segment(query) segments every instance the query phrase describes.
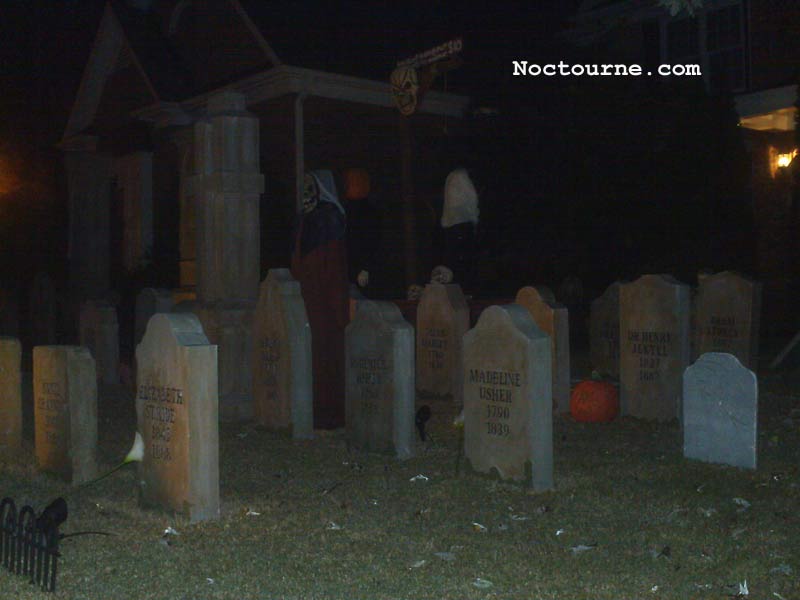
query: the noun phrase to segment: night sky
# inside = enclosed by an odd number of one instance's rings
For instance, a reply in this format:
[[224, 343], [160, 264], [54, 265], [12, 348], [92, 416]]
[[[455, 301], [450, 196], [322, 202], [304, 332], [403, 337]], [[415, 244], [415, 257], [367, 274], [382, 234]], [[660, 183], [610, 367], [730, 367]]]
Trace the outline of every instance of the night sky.
[[[470, 95], [474, 108], [496, 108], [498, 116], [463, 151], [482, 197], [483, 251], [505, 261], [498, 280], [535, 279], [553, 282], [572, 272], [603, 286], [614, 279], [644, 272], [668, 272], [691, 279], [699, 266], [748, 270], [749, 249], [738, 240], [751, 236], [743, 219], [745, 182], [735, 176], [749, 172], [730, 99], [709, 99], [695, 81], [679, 87], [623, 78], [602, 82], [572, 79], [512, 77], [512, 59], [541, 62], [576, 59], [582, 53], [557, 38], [576, 9], [579, 0], [470, 4], [431, 2], [390, 3], [377, 8], [371, 3], [348, 3], [346, 9], [327, 3], [242, 0], [242, 4], [284, 63], [386, 81], [397, 61], [457, 37], [464, 38], [463, 65], [437, 81], [436, 88]], [[102, 0], [4, 0], [0, 51], [3, 93], [0, 98], [0, 183], [5, 200], [0, 207], [0, 277], [17, 277], [21, 258], [40, 266], [62, 268], [66, 243], [65, 184], [57, 149], [105, 6]], [[704, 230], [700, 219], [721, 207], [722, 215]], [[670, 247], [675, 230], [692, 243]], [[606, 57], [594, 53], [581, 56], [595, 63]]]

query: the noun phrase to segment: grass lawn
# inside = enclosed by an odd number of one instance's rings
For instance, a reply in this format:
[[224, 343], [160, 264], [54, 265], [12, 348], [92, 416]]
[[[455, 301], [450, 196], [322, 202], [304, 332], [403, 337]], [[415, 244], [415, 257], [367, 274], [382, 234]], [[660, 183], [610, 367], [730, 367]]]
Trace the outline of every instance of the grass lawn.
[[[321, 433], [310, 443], [245, 425], [222, 425], [220, 433], [221, 520], [192, 525], [180, 516], [137, 508], [135, 467], [129, 467], [83, 491], [71, 491], [54, 477], [35, 473], [32, 444], [16, 455], [0, 452], [0, 494], [41, 509], [50, 499], [64, 494], [71, 511], [62, 533], [99, 529], [114, 536], [78, 536], [62, 541], [57, 598], [96, 600], [137, 599], [491, 599], [712, 599], [734, 597], [747, 589], [749, 599], [800, 599], [800, 395], [776, 376], [760, 380], [759, 468], [754, 472], [684, 460], [678, 423], [658, 424], [622, 418], [609, 425], [583, 425], [561, 416], [554, 423], [555, 491], [534, 494], [519, 486], [472, 474], [463, 465], [456, 474], [458, 435], [451, 423], [457, 409], [446, 400], [431, 401], [430, 441], [419, 445], [417, 457], [401, 463], [389, 457], [348, 452], [344, 432]], [[135, 428], [131, 393], [119, 387], [101, 392], [99, 457], [104, 468], [115, 465], [128, 451]], [[0, 599], [49, 598], [20, 578], [0, 568]], [[164, 538], [167, 526], [178, 532]]]

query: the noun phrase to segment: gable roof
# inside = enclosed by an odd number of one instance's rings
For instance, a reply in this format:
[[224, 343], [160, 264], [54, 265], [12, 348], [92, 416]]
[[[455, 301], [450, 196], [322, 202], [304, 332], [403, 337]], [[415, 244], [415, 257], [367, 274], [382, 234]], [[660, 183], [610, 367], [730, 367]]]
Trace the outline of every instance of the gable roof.
[[[333, 55], [324, 38], [318, 50], [308, 47], [315, 31], [294, 35], [304, 27], [304, 22], [294, 22], [292, 11], [278, 19], [275, 6], [265, 13], [266, 3], [244, 0], [249, 10], [238, 0], [169, 0], [141, 2], [110, 0], [106, 6], [62, 141], [62, 147], [71, 139], [88, 132], [98, 113], [106, 85], [111, 81], [119, 62], [128, 57], [135, 65], [135, 73], [149, 92], [149, 101], [132, 108], [126, 102], [125, 109], [146, 120], [176, 124], [189, 122], [189, 115], [198, 111], [203, 98], [220, 89], [235, 89], [246, 94], [249, 102], [286, 93], [306, 93], [387, 106], [392, 105], [387, 76], [399, 56], [380, 56], [380, 45], [370, 45], [371, 60], [353, 60], [353, 64], [374, 65], [362, 73], [377, 74], [377, 81], [357, 76], [332, 74], [331, 64], [340, 65], [342, 56], [351, 59], [364, 50], [363, 41], [348, 49], [341, 45], [338, 61], [320, 63], [318, 59]], [[265, 17], [270, 23], [268, 29], [297, 51], [291, 55], [298, 58], [306, 51], [301, 68], [291, 67], [283, 63], [261, 32]], [[466, 97], [430, 92], [430, 101], [421, 110], [461, 115], [467, 103]], [[258, 23], [252, 19], [252, 14], [259, 17]], [[375, 40], [374, 31], [369, 40]]]

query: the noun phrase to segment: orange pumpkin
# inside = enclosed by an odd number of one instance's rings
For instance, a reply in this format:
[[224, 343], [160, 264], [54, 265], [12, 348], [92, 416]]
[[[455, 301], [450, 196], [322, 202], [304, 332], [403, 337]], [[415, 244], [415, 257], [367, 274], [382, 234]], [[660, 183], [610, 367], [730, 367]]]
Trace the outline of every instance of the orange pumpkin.
[[619, 415], [619, 401], [617, 388], [611, 383], [602, 381], [588, 380], [577, 384], [572, 392], [570, 402], [570, 412], [575, 421], [582, 422], [601, 423], [613, 421]]
[[370, 180], [368, 172], [362, 168], [350, 168], [343, 171], [342, 176], [344, 187], [344, 197], [348, 200], [361, 200], [366, 198], [370, 192]]

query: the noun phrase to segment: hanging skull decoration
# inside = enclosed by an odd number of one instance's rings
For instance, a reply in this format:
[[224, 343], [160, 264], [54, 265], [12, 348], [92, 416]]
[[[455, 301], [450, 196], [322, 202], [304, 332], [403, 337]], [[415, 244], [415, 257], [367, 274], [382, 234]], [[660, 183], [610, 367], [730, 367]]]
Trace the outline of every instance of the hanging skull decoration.
[[320, 194], [318, 184], [316, 180], [310, 173], [306, 173], [303, 182], [303, 190], [302, 213], [306, 215], [313, 211], [316, 207], [319, 201], [319, 196]]
[[443, 265], [439, 265], [433, 269], [431, 276], [431, 282], [436, 283], [445, 284], [450, 284], [453, 280], [453, 274], [452, 270], [447, 267]]
[[419, 90], [419, 82], [417, 72], [413, 67], [404, 66], [396, 68], [392, 73], [390, 79], [392, 92], [397, 106], [401, 114], [405, 116], [413, 114], [417, 106]]

